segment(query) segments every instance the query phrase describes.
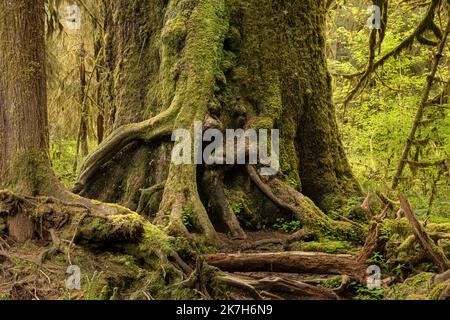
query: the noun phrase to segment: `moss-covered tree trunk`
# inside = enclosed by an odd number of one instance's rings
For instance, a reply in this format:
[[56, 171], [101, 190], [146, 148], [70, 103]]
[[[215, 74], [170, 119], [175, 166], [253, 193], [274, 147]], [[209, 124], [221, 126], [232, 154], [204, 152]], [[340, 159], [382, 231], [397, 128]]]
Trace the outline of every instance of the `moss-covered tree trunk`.
[[[340, 140], [332, 100], [331, 79], [326, 66], [324, 33], [326, 9], [322, 1], [193, 0], [145, 1], [105, 0], [105, 59], [108, 69], [109, 84], [105, 94], [110, 127], [115, 128], [104, 142], [86, 159], [74, 191], [102, 200], [118, 202], [147, 215], [183, 234], [201, 233], [212, 239], [216, 238], [216, 230], [229, 232], [234, 236], [245, 236], [234, 214], [248, 226], [261, 224], [273, 214], [293, 214], [299, 217], [319, 215], [322, 221], [327, 218], [307, 199], [291, 204], [292, 198], [309, 197], [324, 211], [340, 206], [349, 197], [360, 193], [359, 186], [353, 177]], [[281, 144], [280, 153], [281, 170], [275, 178], [283, 187], [274, 194], [264, 187], [269, 183], [249, 173], [244, 166], [209, 168], [193, 165], [176, 165], [170, 163], [170, 135], [174, 129], [193, 129], [195, 120], [223, 129], [230, 128], [280, 129]]]
[[2, 186], [11, 185], [18, 191], [33, 194], [38, 194], [43, 186], [42, 179], [46, 177], [37, 176], [38, 167], [49, 164], [48, 147], [46, 102], [47, 103], [45, 75], [44, 20], [43, 1], [20, 2], [2, 1], [0, 5], [0, 125], [0, 182]]
[[[52, 178], [49, 172], [50, 164], [48, 151], [49, 146], [46, 102], [47, 104], [45, 73], [44, 5], [42, 0], [31, 1], [0, 1], [0, 188], [9, 188], [21, 193], [32, 195], [37, 195], [49, 190]], [[19, 240], [32, 237], [33, 228], [31, 223], [22, 213], [10, 218], [8, 222], [11, 230]]]

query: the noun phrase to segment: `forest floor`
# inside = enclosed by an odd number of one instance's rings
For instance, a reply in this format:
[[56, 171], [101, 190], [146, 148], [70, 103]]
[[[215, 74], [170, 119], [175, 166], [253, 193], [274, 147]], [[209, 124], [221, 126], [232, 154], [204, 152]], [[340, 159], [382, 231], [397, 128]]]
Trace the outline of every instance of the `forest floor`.
[[[146, 273], [145, 268], [135, 259], [131, 256], [112, 251], [97, 250], [74, 245], [69, 255], [59, 252], [53, 254], [42, 261], [42, 255], [52, 246], [42, 241], [29, 241], [22, 245], [2, 240], [0, 244], [0, 299], [25, 300], [81, 299], [85, 300], [100, 299], [127, 299], [131, 298], [146, 299], [154, 299], [150, 292], [139, 292], [138, 279], [143, 277], [135, 275]], [[275, 253], [286, 250], [281, 243], [294, 233], [287, 233], [276, 231], [249, 231], [247, 239], [232, 239], [221, 233], [222, 246], [216, 249], [214, 253]], [[301, 274], [277, 272], [234, 272], [229, 274], [241, 279], [252, 280], [258, 280], [270, 277], [290, 281], [298, 281], [326, 287], [340, 283], [340, 277], [310, 273]], [[70, 275], [66, 273], [69, 260], [73, 264], [79, 266], [82, 272], [81, 289], [68, 290], [66, 283]], [[235, 299], [252, 299], [253, 297], [244, 291], [234, 288], [228, 288], [227, 293], [228, 298]], [[300, 299], [304, 298], [295, 292], [283, 292], [283, 299]], [[328, 251], [337, 251], [330, 246]]]
[[[186, 298], [203, 299], [200, 293], [197, 297], [189, 290], [176, 290], [159, 279], [158, 272], [131, 255], [108, 248], [96, 248], [73, 244], [69, 252], [56, 252], [42, 260], [43, 255], [51, 246], [50, 242], [38, 241], [30, 241], [21, 245], [8, 241], [0, 240], [0, 299], [30, 299], [34, 300], [57, 299], [79, 299], [86, 300], [105, 299], [109, 300], [122, 299], [140, 299], [149, 300], [166, 298], [171, 299]], [[270, 271], [245, 271], [223, 272], [224, 276], [248, 283], [263, 283], [270, 282], [271, 290], [260, 290], [263, 299], [313, 299], [323, 294], [333, 300], [335, 292], [338, 299], [436, 299], [450, 285], [449, 274], [443, 284], [433, 282], [439, 272], [425, 259], [413, 271], [406, 265], [383, 276], [382, 288], [378, 290], [368, 290], [363, 283], [345, 280], [342, 275], [308, 272], [302, 273]], [[249, 231], [247, 239], [231, 239], [221, 234], [222, 247], [207, 249], [214, 256], [221, 254], [251, 254], [278, 253], [282, 252], [295, 254], [311, 252], [325, 252], [331, 255], [349, 254], [356, 258], [361, 251], [361, 246], [356, 246], [348, 242], [327, 239], [285, 242], [296, 233], [287, 233], [276, 231]], [[253, 294], [237, 286], [229, 286], [225, 291], [212, 298], [243, 299], [254, 299]], [[67, 289], [67, 282], [70, 276], [66, 273], [68, 264], [78, 265], [81, 271], [81, 288], [73, 290]], [[305, 292], [313, 288], [312, 296], [305, 296]], [[301, 284], [306, 287], [289, 287], [293, 284]], [[379, 261], [383, 267], [389, 268], [387, 263]], [[281, 285], [273, 287], [273, 283]]]
[[405, 197], [399, 194], [401, 210], [394, 216], [388, 217], [385, 209], [380, 215], [374, 215], [370, 207], [370, 193], [360, 207], [367, 212], [366, 222], [355, 224], [362, 230], [361, 237], [348, 238], [332, 233], [325, 233], [300, 226], [291, 232], [269, 229], [246, 232], [246, 239], [231, 238], [224, 234], [219, 234], [219, 244], [209, 245], [200, 237], [185, 238], [169, 236], [163, 227], [154, 225], [135, 212], [127, 211], [114, 215], [104, 216], [96, 214], [86, 207], [75, 207], [47, 198], [20, 197], [10, 192], [2, 192], [0, 201], [0, 231], [4, 230], [9, 215], [27, 214], [34, 224], [37, 240], [30, 240], [22, 244], [14, 242], [6, 233], [0, 235], [0, 299], [84, 299], [88, 300], [145, 299], [328, 299], [450, 299], [450, 219], [432, 217], [427, 221], [419, 221]]

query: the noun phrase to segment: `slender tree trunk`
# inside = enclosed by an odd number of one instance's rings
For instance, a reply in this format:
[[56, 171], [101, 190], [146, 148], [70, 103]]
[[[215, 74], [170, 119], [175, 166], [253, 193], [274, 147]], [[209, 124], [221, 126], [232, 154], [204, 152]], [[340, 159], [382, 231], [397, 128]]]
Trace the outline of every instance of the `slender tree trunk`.
[[[46, 105], [47, 101], [46, 93], [44, 19], [44, 5], [42, 0], [25, 1], [0, 1], [0, 156], [0, 187], [12, 189], [17, 192], [33, 195], [39, 194], [49, 189], [53, 177], [50, 172], [48, 130]], [[34, 229], [32, 223], [22, 212], [8, 219], [8, 225], [11, 233], [16, 240], [22, 241], [32, 237]]]
[[80, 118], [80, 142], [82, 155], [85, 157], [89, 153], [88, 142], [88, 114], [87, 95], [86, 88], [87, 84], [86, 77], [86, 72], [85, 59], [86, 53], [83, 40], [80, 45], [79, 58], [80, 91], [80, 104], [81, 108], [80, 109], [81, 113]]
[[32, 194], [38, 194], [46, 184], [47, 175], [35, 175], [39, 167], [46, 167], [50, 164], [48, 152], [49, 146], [46, 102], [47, 104], [45, 65], [44, 11], [43, 1], [34, 0], [29, 2], [15, 1], [0, 1], [0, 114], [0, 149], [0, 183], [3, 187], [8, 186], [14, 187], [16, 191]]
[[[120, 209], [92, 203], [88, 200], [74, 195], [63, 188], [54, 174], [50, 164], [46, 92], [44, 4], [44, 0], [16, 1], [1, 0], [0, 5], [0, 190], [9, 189], [1, 193], [3, 197], [7, 199], [6, 205], [10, 207], [7, 219], [7, 231], [10, 237], [19, 242], [34, 238], [36, 228], [31, 218], [32, 211], [14, 200], [9, 201], [18, 197], [47, 196], [67, 204], [87, 208], [91, 211], [100, 214], [116, 214]], [[21, 196], [8, 195], [10, 191]], [[35, 198], [36, 204], [41, 200]]]

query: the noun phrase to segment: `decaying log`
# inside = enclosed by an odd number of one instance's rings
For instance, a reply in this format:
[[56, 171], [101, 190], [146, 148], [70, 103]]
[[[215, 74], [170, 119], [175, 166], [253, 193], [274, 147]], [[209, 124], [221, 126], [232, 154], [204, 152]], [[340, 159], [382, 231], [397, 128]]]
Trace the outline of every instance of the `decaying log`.
[[400, 200], [401, 207], [410, 224], [412, 231], [416, 238], [428, 254], [433, 260], [439, 268], [440, 272], [444, 272], [450, 268], [450, 264], [448, 260], [440, 248], [436, 245], [434, 243], [424, 228], [420, 223], [415, 216], [411, 207], [408, 201], [405, 196], [401, 193], [399, 193], [398, 196]]
[[233, 272], [274, 272], [297, 273], [306, 273], [327, 274], [346, 275], [355, 280], [361, 281], [365, 278], [367, 266], [364, 262], [358, 262], [356, 258], [351, 255], [305, 252], [275, 252], [273, 253], [252, 253], [230, 254], [224, 253], [205, 255], [204, 258], [207, 263], [224, 271]]

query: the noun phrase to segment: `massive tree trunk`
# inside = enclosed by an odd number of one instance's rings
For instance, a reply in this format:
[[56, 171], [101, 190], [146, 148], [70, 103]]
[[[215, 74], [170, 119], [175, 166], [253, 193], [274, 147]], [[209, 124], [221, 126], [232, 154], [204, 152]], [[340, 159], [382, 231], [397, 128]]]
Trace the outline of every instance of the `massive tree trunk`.
[[[187, 235], [198, 232], [212, 240], [216, 239], [216, 230], [228, 232], [235, 236], [244, 236], [233, 214], [229, 202], [244, 203], [245, 213], [259, 221], [270, 219], [270, 215], [291, 214], [309, 223], [316, 218], [322, 221], [318, 225], [337, 228], [307, 197], [325, 211], [341, 205], [349, 197], [360, 193], [360, 189], [352, 174], [340, 140], [332, 101], [331, 80], [326, 64], [324, 35], [326, 8], [320, 1], [195, 0], [145, 1], [104, 0], [105, 26], [105, 58], [109, 76], [106, 97], [109, 127], [115, 128], [101, 145], [86, 159], [74, 190], [84, 195], [105, 201], [118, 202], [147, 215], [168, 226], [170, 230]], [[170, 164], [170, 135], [174, 129], [187, 129], [193, 132], [195, 120], [223, 129], [230, 128], [280, 129], [280, 172], [269, 181], [250, 175], [251, 169], [244, 166], [208, 167]], [[280, 200], [275, 193], [264, 192], [274, 180], [279, 187], [277, 193], [286, 196]]]

